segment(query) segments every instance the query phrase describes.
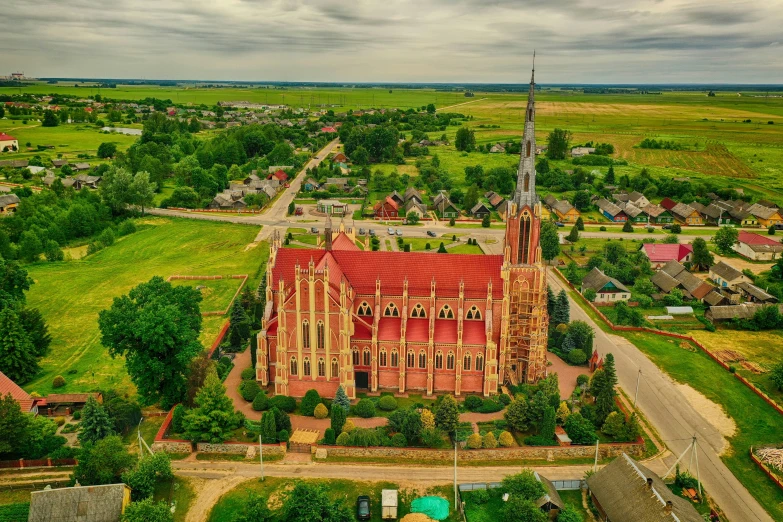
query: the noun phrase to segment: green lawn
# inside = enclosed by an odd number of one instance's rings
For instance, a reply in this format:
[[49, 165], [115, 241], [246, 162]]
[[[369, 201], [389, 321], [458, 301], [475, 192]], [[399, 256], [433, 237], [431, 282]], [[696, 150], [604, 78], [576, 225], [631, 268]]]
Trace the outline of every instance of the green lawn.
[[[122, 358], [111, 359], [101, 344], [97, 321], [98, 312], [111, 306], [112, 299], [128, 292], [132, 287], [157, 275], [165, 278], [174, 274], [220, 273], [225, 274], [248, 274], [250, 286], [258, 283], [268, 252], [265, 243], [246, 250], [247, 245], [253, 242], [258, 231], [257, 227], [186, 219], [146, 218], [137, 221], [138, 231], [118, 240], [116, 244], [80, 260], [54, 263], [39, 263], [26, 267], [35, 282], [28, 294], [28, 304], [40, 309], [47, 321], [53, 341], [50, 354], [41, 361], [42, 371], [25, 388], [45, 395], [52, 392], [51, 381], [57, 375], [64, 375], [68, 384], [58, 392], [88, 391], [104, 387], [114, 387], [133, 392]], [[211, 344], [225, 318], [216, 316], [204, 318], [201, 338], [206, 347]]]
[[[139, 428], [143, 439], [150, 446], [153, 444], [155, 437], [165, 418], [164, 416], [146, 416], [142, 411], [143, 420]], [[134, 428], [127, 433], [123, 438], [123, 440], [126, 444], [138, 446], [138, 431]]]
[[[57, 158], [59, 154], [68, 159], [76, 160], [78, 154], [96, 155], [99, 145], [104, 142], [112, 142], [117, 144], [119, 150], [125, 150], [137, 140], [139, 136], [129, 136], [121, 134], [105, 134], [93, 125], [85, 123], [77, 124], [65, 124], [54, 127], [42, 127], [40, 123], [30, 120], [26, 126], [19, 120], [0, 120], [0, 131], [11, 135], [18, 139], [20, 152], [13, 157], [26, 158], [35, 155], [52, 158]], [[39, 152], [37, 145], [54, 146], [54, 148]], [[34, 151], [28, 152], [26, 145], [29, 141]], [[88, 161], [92, 164], [97, 161], [104, 162], [91, 157]]]
[[447, 251], [454, 254], [484, 254], [483, 250], [477, 245], [468, 245], [465, 243], [449, 249]]
[[[242, 279], [237, 279], [225, 277], [223, 279], [209, 280], [191, 280], [175, 279], [170, 282], [176, 286], [189, 286], [194, 288], [203, 287], [200, 290], [203, 300], [201, 304], [201, 312], [226, 310], [230, 304], [237, 290], [242, 283]], [[213, 275], [206, 273], [204, 274], [181, 274], [184, 275]], [[235, 274], [225, 274], [228, 275], [237, 275]]]
[[[490, 494], [488, 501], [482, 504], [476, 501], [477, 491], [471, 491], [461, 492], [461, 497], [465, 505], [465, 511], [467, 522], [496, 522], [502, 520], [502, 509], [504, 505], [500, 488], [489, 490]], [[570, 505], [577, 509], [580, 513], [585, 521], [589, 520], [587, 512], [582, 506], [582, 498], [580, 490], [567, 491], [559, 491], [561, 498], [565, 504]]]
[[174, 510], [174, 522], [184, 522], [190, 505], [196, 494], [188, 478], [176, 476], [172, 480], [157, 484], [154, 494], [154, 500], [167, 502]]
[[[371, 521], [380, 522], [381, 489], [399, 489], [398, 520], [410, 512], [410, 502], [419, 496], [426, 494], [440, 495], [449, 500], [452, 512], [445, 522], [456, 522], [460, 519], [458, 514], [454, 511], [453, 490], [451, 485], [435, 486], [426, 491], [420, 490], [417, 495], [408, 490], [400, 489], [397, 483], [390, 482], [365, 482], [334, 479], [330, 480], [310, 480], [306, 482], [326, 485], [328, 495], [335, 500], [339, 500], [355, 514], [355, 505], [358, 495], [368, 495], [371, 500]], [[208, 522], [233, 522], [238, 513], [241, 513], [251, 493], [257, 493], [271, 500], [272, 507], [279, 507], [282, 493], [291, 484], [292, 480], [283, 478], [267, 478], [263, 482], [258, 479], [251, 479], [242, 483], [221, 497], [209, 515]]]
[[[435, 399], [424, 398], [421, 394], [408, 394], [408, 397], [395, 397], [397, 404], [397, 410], [410, 408], [411, 406], [424, 407], [432, 405], [435, 403]], [[368, 398], [376, 403], [375, 417], [387, 417], [396, 411], [385, 411], [379, 408], [377, 403], [383, 395], [389, 395], [393, 396], [393, 392], [381, 392], [380, 396], [374, 396], [370, 397], [365, 393], [357, 393], [357, 399]], [[351, 416], [353, 416], [353, 412], [351, 412]]]

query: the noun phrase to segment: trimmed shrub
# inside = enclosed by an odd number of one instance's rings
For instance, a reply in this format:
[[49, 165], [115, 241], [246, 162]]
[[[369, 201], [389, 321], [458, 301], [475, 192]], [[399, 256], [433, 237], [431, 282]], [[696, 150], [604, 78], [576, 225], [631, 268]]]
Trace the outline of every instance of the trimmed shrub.
[[392, 446], [395, 447], [403, 447], [407, 446], [407, 441], [405, 436], [401, 433], [396, 433], [396, 434], [392, 436], [391, 441]]
[[478, 449], [482, 447], [482, 441], [483, 443], [482, 436], [477, 433], [473, 433], [468, 437], [467, 442], [467, 447], [470, 449]]
[[484, 401], [481, 397], [474, 395], [470, 395], [465, 398], [464, 403], [465, 407], [470, 411], [475, 411], [479, 409], [482, 405]]
[[578, 374], [576, 381], [578, 386], [582, 386], [586, 385], [589, 381], [589, 376], [584, 374], [580, 374], [579, 376]]
[[478, 411], [481, 413], [492, 413], [500, 411], [505, 407], [499, 401], [492, 399], [488, 399], [484, 400], [481, 406]]
[[242, 370], [241, 374], [241, 378], [244, 380], [251, 380], [255, 379], [255, 370], [251, 367], [249, 367]]
[[289, 438], [289, 434], [287, 430], [283, 429], [285, 430], [280, 430], [277, 435], [277, 438], [279, 442], [288, 442]]
[[266, 392], [262, 390], [257, 394], [252, 403], [252, 407], [254, 411], [266, 411], [269, 407], [269, 399], [266, 394]]
[[321, 398], [317, 390], [312, 389], [307, 391], [301, 403], [300, 408], [300, 414], [307, 416], [314, 416], [314, 411], [318, 404], [321, 404]]
[[378, 405], [381, 410], [388, 411], [394, 411], [397, 407], [397, 401], [393, 396], [389, 395], [384, 395], [379, 399]]
[[568, 360], [571, 364], [578, 365], [584, 364], [587, 360], [587, 356], [583, 350], [579, 349], [575, 349], [570, 351], [567, 356]]
[[421, 418], [422, 426], [423, 430], [435, 430], [435, 419], [434, 415], [431, 411], [427, 409], [423, 409], [421, 412]]
[[259, 386], [256, 381], [252, 381], [246, 380], [241, 383], [239, 387], [240, 394], [245, 401], [252, 402], [261, 391]]
[[81, 410], [77, 410], [73, 412], [72, 417], [73, 420], [80, 420], [81, 418]]
[[66, 382], [63, 376], [58, 375], [53, 379], [52, 383], [52, 387], [55, 388], [60, 388], [66, 385]]
[[287, 396], [283, 395], [276, 395], [269, 400], [269, 408], [276, 407], [282, 411], [289, 413], [293, 412], [296, 408], [296, 400], [292, 397]]
[[515, 445], [515, 442], [512, 434], [507, 431], [503, 431], [500, 435], [498, 439], [498, 444], [502, 447], [511, 447]]
[[369, 399], [365, 398], [360, 400], [354, 408], [355, 413], [360, 417], [365, 418], [370, 418], [375, 416], [375, 406], [373, 402]]
[[318, 419], [323, 419], [327, 418], [329, 414], [328, 410], [324, 404], [320, 403], [315, 407], [314, 412], [314, 417]]
[[343, 432], [337, 437], [336, 441], [336, 445], [341, 446], [345, 446], [349, 445], [350, 439], [350, 434], [346, 432]]
[[488, 449], [492, 449], [497, 448], [498, 442], [492, 432], [488, 432], [482, 439], [482, 447]]
[[325, 444], [330, 445], [334, 445], [336, 441], [335, 432], [332, 428], [328, 428], [325, 430], [324, 443]]
[[176, 433], [183, 433], [184, 429], [183, 423], [185, 418], [186, 410], [182, 404], [178, 404], [174, 409], [172, 416], [171, 429]]
[[505, 406], [506, 406], [511, 403], [511, 397], [507, 394], [503, 393], [498, 396], [498, 398], [499, 402]]
[[355, 429], [355, 425], [351, 420], [348, 420], [344, 423], [342, 431], [344, 433], [350, 433]]
[[61, 416], [57, 416], [59, 417], [55, 417], [54, 421], [57, 426], [63, 426], [65, 423], [65, 418]]

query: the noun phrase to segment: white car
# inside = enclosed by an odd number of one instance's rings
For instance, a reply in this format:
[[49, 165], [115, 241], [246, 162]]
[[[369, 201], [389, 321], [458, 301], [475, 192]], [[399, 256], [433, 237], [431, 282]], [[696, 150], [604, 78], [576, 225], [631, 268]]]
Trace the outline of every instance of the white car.
[[394, 235], [395, 233], [393, 228], [391, 227], [389, 227], [388, 230], [388, 234], [390, 235]]

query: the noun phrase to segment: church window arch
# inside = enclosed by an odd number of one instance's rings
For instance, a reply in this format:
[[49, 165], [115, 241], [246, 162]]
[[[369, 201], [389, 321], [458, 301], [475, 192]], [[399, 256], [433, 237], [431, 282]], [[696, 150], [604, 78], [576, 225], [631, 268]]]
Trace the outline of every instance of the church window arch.
[[372, 309], [366, 301], [361, 303], [357, 311], [357, 315], [360, 316], [373, 316]]
[[466, 315], [466, 319], [471, 320], [481, 320], [482, 318], [481, 311], [474, 305], [467, 311]]
[[321, 377], [325, 377], [326, 371], [325, 361], [324, 358], [319, 358], [318, 361], [318, 376]]
[[308, 349], [310, 348], [310, 336], [309, 321], [305, 319], [302, 323], [302, 344], [303, 348]]
[[533, 121], [533, 109], [531, 108], [529, 109], [528, 110], [528, 121]]
[[387, 367], [387, 353], [385, 348], [384, 348], [380, 350], [379, 355], [379, 365], [383, 367]]
[[352, 363], [354, 366], [359, 365], [359, 361], [360, 357], [359, 356], [359, 352], [358, 348], [354, 346], [352, 349]]
[[384, 314], [385, 317], [399, 317], [399, 311], [397, 307], [394, 303], [389, 303], [385, 309]]
[[303, 375], [306, 376], [310, 376], [311, 374], [311, 370], [310, 359], [306, 356], [303, 360]]
[[477, 354], [476, 356], [475, 365], [475, 369], [478, 371], [483, 371], [484, 367], [484, 362], [483, 355], [481, 354]]
[[525, 192], [529, 192], [530, 188], [530, 174], [525, 172], [523, 185], [524, 187], [523, 191]]
[[530, 140], [529, 139], [526, 143], [526, 156], [529, 157], [531, 156], [531, 147], [532, 145]]
[[453, 351], [449, 351], [447, 357], [447, 369], [450, 370], [454, 370], [455, 366], [455, 356]]
[[463, 364], [463, 370], [468, 371], [471, 369], [471, 357], [470, 353], [466, 353], [464, 357]]
[[411, 312], [411, 317], [414, 318], [426, 318], [426, 312], [424, 308], [421, 303], [417, 303], [413, 308]]
[[392, 349], [391, 354], [391, 367], [397, 368], [399, 365], [398, 356], [399, 358], [398, 352], [396, 349]]
[[371, 361], [371, 357], [369, 348], [365, 348], [363, 351], [363, 365], [365, 366], [369, 366]]
[[408, 368], [414, 368], [415, 366], [415, 354], [413, 350], [409, 350], [407, 353], [407, 357], [406, 364]]
[[419, 353], [419, 362], [418, 367], [421, 368], [426, 368], [426, 352], [422, 349]]
[[442, 369], [443, 367], [443, 355], [442, 351], [438, 350], [436, 354], [435, 359], [435, 368], [438, 369]]
[[338, 376], [339, 374], [339, 365], [337, 357], [333, 357], [331, 363], [331, 377], [333, 378]]
[[290, 374], [295, 377], [298, 373], [298, 367], [297, 360], [295, 356], [294, 356], [290, 358]]
[[453, 311], [450, 306], [447, 304], [441, 308], [438, 317], [442, 319], [454, 319], [454, 315]]
[[317, 338], [317, 350], [324, 350], [325, 334], [325, 327], [323, 321], [318, 321], [316, 328]]

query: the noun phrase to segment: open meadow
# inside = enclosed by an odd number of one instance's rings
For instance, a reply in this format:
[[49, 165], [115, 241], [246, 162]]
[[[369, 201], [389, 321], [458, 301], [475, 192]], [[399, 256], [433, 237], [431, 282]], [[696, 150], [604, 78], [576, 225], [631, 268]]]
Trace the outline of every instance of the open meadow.
[[[266, 245], [253, 243], [258, 231], [258, 227], [206, 221], [147, 217], [137, 220], [137, 232], [119, 239], [115, 244], [80, 260], [34, 264], [26, 267], [35, 282], [28, 294], [28, 304], [40, 309], [48, 324], [52, 338], [51, 351], [41, 362], [42, 371], [24, 389], [44, 394], [52, 392], [52, 378], [61, 374], [68, 384], [57, 392], [74, 392], [113, 387], [132, 392], [133, 387], [125, 370], [123, 358], [112, 359], [101, 344], [97, 321], [99, 312], [111, 305], [113, 298], [125, 294], [134, 286], [155, 276], [167, 277], [178, 274], [197, 275], [222, 275], [245, 274], [249, 276], [248, 284], [254, 287], [258, 284], [268, 253]], [[229, 280], [231, 284], [214, 286], [215, 290], [206, 296], [203, 309], [214, 309], [219, 302], [223, 307], [230, 298], [231, 287], [235, 291], [241, 280]], [[204, 317], [201, 339], [206, 348], [213, 342], [225, 318], [221, 316]]]

